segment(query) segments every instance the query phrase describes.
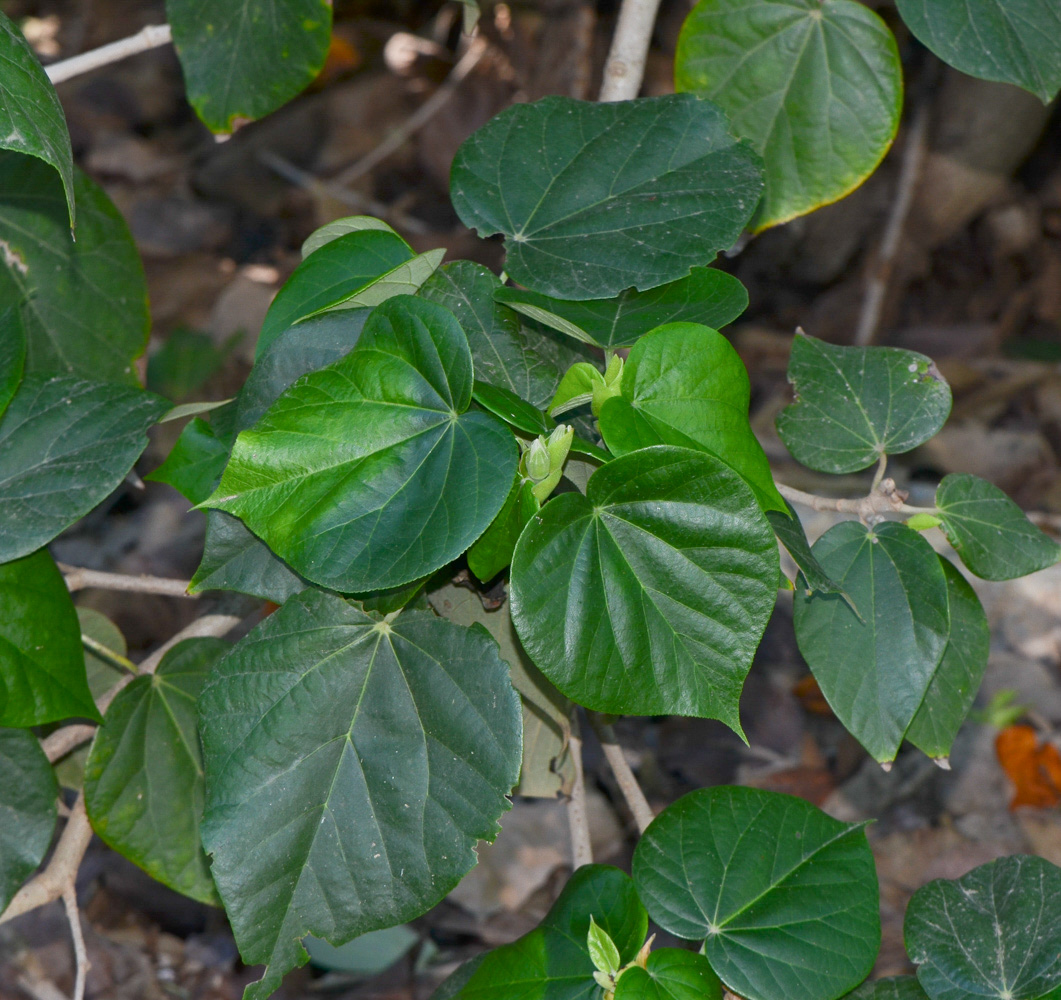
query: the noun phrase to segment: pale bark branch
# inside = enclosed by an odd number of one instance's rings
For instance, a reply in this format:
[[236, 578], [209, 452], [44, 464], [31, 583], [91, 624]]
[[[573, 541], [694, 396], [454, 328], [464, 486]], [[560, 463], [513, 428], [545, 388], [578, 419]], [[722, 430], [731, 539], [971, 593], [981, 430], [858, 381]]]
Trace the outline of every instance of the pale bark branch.
[[791, 502], [820, 511], [830, 511], [853, 514], [865, 522], [881, 519], [884, 514], [902, 514], [935, 513], [935, 508], [914, 507], [905, 503], [907, 494], [897, 488], [894, 480], [887, 478], [881, 481], [876, 490], [864, 497], [856, 499], [832, 498], [815, 495], [778, 483], [777, 487], [782, 496]]
[[84, 1000], [87, 975], [90, 965], [85, 944], [74, 883], [70, 882], [65, 886], [62, 896], [65, 911], [70, 927], [75, 956], [75, 964], [76, 970], [73, 1000]]
[[55, 63], [44, 68], [51, 83], [57, 84], [104, 66], [119, 61], [136, 54], [156, 48], [171, 42], [172, 36], [169, 24], [147, 26], [136, 34]]
[[50, 763], [54, 764], [79, 746], [92, 738], [96, 730], [96, 726], [89, 724], [75, 724], [59, 728], [41, 741], [41, 746]]
[[146, 575], [133, 575], [107, 572], [59, 564], [68, 588], [72, 592], [82, 589], [92, 588], [116, 591], [141, 593], [197, 599], [199, 595], [187, 593], [191, 581]]
[[571, 732], [569, 740], [569, 750], [574, 766], [575, 774], [570, 798], [568, 802], [568, 813], [574, 869], [593, 862], [592, 849], [589, 828], [582, 756], [583, 745], [576, 708], [571, 715]]
[[660, 0], [623, 0], [605, 67], [599, 101], [606, 102], [634, 99], [638, 96], [643, 79], [647, 57]]
[[603, 721], [597, 714], [590, 712], [589, 718], [599, 739], [605, 756], [614, 775], [620, 790], [633, 816], [639, 832], [643, 834], [654, 818], [654, 813], [629, 764], [612, 726]]

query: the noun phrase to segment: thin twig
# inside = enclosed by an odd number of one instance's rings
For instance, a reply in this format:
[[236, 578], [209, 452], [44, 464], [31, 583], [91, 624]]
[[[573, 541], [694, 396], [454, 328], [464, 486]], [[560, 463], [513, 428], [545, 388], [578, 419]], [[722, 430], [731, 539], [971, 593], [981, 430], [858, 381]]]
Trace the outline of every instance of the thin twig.
[[41, 742], [41, 746], [50, 763], [54, 764], [73, 750], [93, 737], [97, 727], [89, 724], [75, 724], [60, 728], [46, 737]]
[[89, 961], [83, 933], [74, 883], [70, 882], [64, 888], [62, 895], [64, 907], [71, 931], [76, 963], [76, 973], [73, 1000], [84, 1000], [87, 973], [91, 966]]
[[856, 499], [834, 498], [815, 495], [778, 483], [777, 487], [782, 496], [791, 502], [820, 511], [831, 511], [853, 514], [865, 522], [881, 519], [882, 514], [902, 514], [933, 513], [936, 508], [916, 507], [904, 503], [907, 494], [897, 488], [894, 480], [887, 478], [881, 481], [876, 490], [864, 497]]
[[873, 478], [870, 489], [870, 494], [878, 492], [880, 485], [883, 480], [887, 467], [887, 454], [883, 453], [879, 457], [878, 465]]
[[45, 72], [52, 83], [57, 84], [104, 66], [124, 59], [133, 55], [159, 47], [172, 41], [170, 24], [149, 25], [136, 34], [67, 59], [55, 63], [45, 68]]
[[68, 588], [72, 592], [82, 589], [91, 588], [117, 591], [143, 593], [197, 599], [199, 595], [187, 593], [190, 581], [146, 575], [136, 575], [113, 573], [59, 564]]
[[618, 21], [605, 66], [599, 100], [604, 102], [635, 99], [640, 91], [653, 29], [661, 0], [622, 0]]
[[583, 746], [576, 709], [571, 714], [571, 731], [569, 739], [569, 752], [573, 761], [575, 774], [570, 798], [568, 802], [568, 812], [574, 869], [592, 863], [592, 849], [589, 830], [582, 758], [582, 750]]
[[589, 719], [599, 739], [605, 756], [615, 777], [619, 787], [638, 827], [639, 832], [643, 834], [654, 818], [654, 814], [628, 762], [612, 726], [604, 721], [597, 713], [589, 712]]
[[346, 168], [333, 178], [332, 183], [339, 186], [348, 186], [366, 174], [402, 147], [406, 141], [428, 122], [454, 95], [459, 85], [478, 63], [488, 49], [488, 43], [484, 37], [480, 36], [473, 39], [463, 55], [454, 66], [444, 81], [426, 101], [396, 129], [379, 144], [360, 159]]

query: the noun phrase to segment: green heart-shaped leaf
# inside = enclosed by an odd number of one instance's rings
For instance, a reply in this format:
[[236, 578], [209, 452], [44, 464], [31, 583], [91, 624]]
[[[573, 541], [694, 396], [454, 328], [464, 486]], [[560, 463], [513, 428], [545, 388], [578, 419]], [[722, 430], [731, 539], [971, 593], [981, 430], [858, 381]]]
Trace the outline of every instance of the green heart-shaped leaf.
[[347, 234], [364, 230], [379, 230], [398, 235], [392, 227], [382, 220], [374, 217], [361, 215], [363, 216], [351, 216], [337, 219], [320, 227], [304, 240], [301, 249], [301, 255], [304, 260], [327, 243]]
[[987, 580], [1009, 580], [1046, 568], [1061, 559], [1061, 546], [1031, 523], [1018, 506], [1001, 490], [988, 481], [970, 474], [953, 474], [944, 477], [937, 490], [935, 502], [942, 529], [964, 564], [976, 575]]
[[764, 157], [766, 189], [753, 225], [765, 229], [844, 197], [874, 171], [895, 138], [902, 105], [902, 69], [894, 36], [878, 15], [853, 0], [762, 0], [752, 5], [743, 0], [700, 0], [683, 25], [675, 58], [676, 87], [680, 90], [692, 91], [716, 101], [729, 116], [736, 134], [750, 141]]
[[939, 558], [922, 536], [898, 522], [885, 522], [871, 529], [850, 520], [834, 526], [817, 540], [811, 551], [828, 575], [839, 583], [861, 615], [861, 620], [840, 594], [809, 593], [797, 584], [794, 600], [794, 624], [798, 645], [827, 701], [842, 723], [879, 762], [893, 761], [904, 736], [925, 697], [947, 645], [950, 629], [947, 581]]
[[615, 991], [615, 1000], [721, 1000], [722, 992], [720, 983], [705, 955], [679, 949], [665, 948], [651, 952], [645, 969], [634, 966], [622, 973]]
[[905, 453], [935, 435], [945, 423], [951, 407], [951, 390], [929, 358], [914, 352], [884, 347], [845, 347], [832, 345], [805, 335], [796, 335], [787, 372], [796, 398], [777, 418], [777, 428], [785, 446], [799, 462], [818, 471], [840, 474], [859, 471], [877, 462], [881, 455]]
[[849, 825], [833, 819], [804, 800], [764, 790], [725, 786], [691, 792], [663, 811], [646, 830], [634, 853], [633, 877], [651, 918], [668, 931], [689, 940], [705, 939], [704, 950], [711, 966], [730, 990], [750, 1000], [831, 1000], [860, 983], [872, 968], [880, 943], [879, 889], [873, 856], [861, 825]]
[[614, 296], [633, 286], [645, 290], [686, 276], [692, 267], [705, 265], [735, 242], [754, 210], [762, 188], [760, 161], [751, 148], [733, 139], [723, 112], [711, 102], [680, 94], [601, 104], [554, 96], [508, 108], [475, 133], [458, 150], [451, 172], [451, 198], [460, 219], [483, 237], [502, 232], [506, 237], [506, 273], [534, 291], [561, 299], [580, 300]]
[[167, 652], [154, 674], [137, 677], [117, 695], [105, 714], [104, 722], [93, 741], [85, 771], [84, 786], [86, 808], [94, 829], [104, 842], [169, 887], [208, 904], [220, 904], [198, 836], [204, 797], [202, 761], [197, 730], [197, 700], [210, 669], [231, 647], [220, 639], [197, 638], [183, 641]]
[[218, 436], [212, 424], [201, 418], [195, 418], [185, 426], [165, 461], [144, 478], [149, 481], [166, 483], [174, 488], [193, 504], [201, 503], [212, 493], [228, 461], [231, 444]]
[[20, 314], [13, 304], [0, 309], [0, 418], [17, 389], [23, 375], [26, 347], [24, 328]]
[[785, 504], [774, 484], [767, 459], [749, 424], [750, 383], [743, 363], [731, 344], [722, 335], [709, 328], [688, 322], [665, 325], [641, 338], [633, 348], [623, 370], [621, 394], [606, 401], [600, 411], [600, 428], [607, 447], [618, 456], [658, 443], [703, 449], [717, 456], [743, 476], [764, 508], [785, 511]]
[[508, 494], [516, 469], [516, 445], [510, 432], [492, 416], [471, 410], [472, 366], [467, 340], [451, 313], [436, 304], [400, 295], [375, 308], [354, 350], [338, 362], [304, 377], [286, 391], [251, 430], [240, 433], [217, 491], [204, 505], [235, 514], [303, 577], [332, 589], [358, 593], [393, 587], [426, 576], [464, 552], [496, 516]]
[[416, 917], [443, 897], [475, 863], [475, 842], [494, 839], [520, 769], [520, 707], [495, 643], [483, 630], [464, 628], [425, 612], [405, 612], [389, 623], [368, 616], [335, 595], [309, 591], [294, 597], [247, 636], [215, 668], [199, 700], [207, 794], [201, 837], [244, 960], [269, 965], [262, 981], [249, 988], [248, 999], [267, 997], [287, 970], [307, 960], [299, 942], [308, 932], [335, 943]]
[[743, 682], [775, 601], [779, 558], [772, 531], [748, 487], [731, 468], [709, 454], [659, 445], [614, 460], [591, 475], [586, 494], [568, 493], [552, 498], [528, 524], [517, 544], [511, 571], [511, 613], [521, 640], [532, 660], [564, 694], [588, 708], [620, 714], [681, 714], [720, 719], [739, 733], [738, 703]]
[[918, 981], [932, 1000], [966, 1000], [971, 997], [1011, 1000], [1053, 1000], [1061, 988], [1061, 951], [1058, 947], [1058, 928], [1061, 924], [1061, 870], [1042, 858], [1017, 855], [984, 864], [957, 880], [936, 880], [920, 888], [913, 896], [906, 911], [904, 934], [908, 955], [917, 966]]

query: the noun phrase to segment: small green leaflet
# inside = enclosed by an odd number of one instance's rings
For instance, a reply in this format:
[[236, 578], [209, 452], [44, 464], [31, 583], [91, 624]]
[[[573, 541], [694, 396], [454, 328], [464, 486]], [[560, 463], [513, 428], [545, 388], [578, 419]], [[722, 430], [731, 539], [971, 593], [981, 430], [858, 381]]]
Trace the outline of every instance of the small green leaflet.
[[636, 965], [626, 970], [619, 979], [615, 993], [615, 1000], [721, 1000], [722, 992], [721, 985], [708, 960], [704, 955], [680, 949], [662, 948], [650, 953], [645, 970]]
[[876, 463], [882, 454], [904, 454], [935, 435], [942, 427], [951, 409], [951, 390], [929, 358], [911, 351], [887, 347], [845, 347], [832, 345], [799, 333], [794, 340], [787, 374], [796, 398], [777, 418], [777, 427], [783, 443], [799, 462], [818, 471], [839, 474], [860, 471]]
[[798, 514], [791, 504], [785, 501], [786, 514], [779, 511], [767, 511], [767, 517], [777, 536], [801, 572], [808, 588], [812, 591], [826, 593], [843, 594], [842, 588], [828, 576], [813, 554], [801, 521]]
[[689, 940], [705, 939], [704, 954], [727, 988], [749, 1000], [831, 1000], [862, 982], [873, 966], [880, 944], [879, 888], [873, 856], [862, 827], [836, 821], [802, 799], [753, 788], [721, 786], [692, 792], [665, 809], [649, 826], [634, 852], [633, 878], [651, 918], [667, 931]]
[[348, 233], [366, 230], [379, 230], [398, 235], [393, 228], [383, 221], [372, 216], [361, 215], [341, 218], [333, 221], [315, 230], [303, 243], [301, 250], [301, 255], [304, 260], [314, 252], [326, 244]]
[[1061, 560], [1061, 546], [1031, 523], [1017, 505], [1001, 490], [988, 481], [970, 474], [954, 474], [944, 477], [938, 488], [935, 500], [943, 531], [963, 562], [975, 575], [988, 580], [1009, 580], [1041, 570]]
[[[21, 317], [15, 305], [0, 307], [0, 418], [17, 389], [23, 374], [26, 347], [24, 330]], [[7, 283], [0, 280], [0, 285]]]
[[729, 116], [734, 132], [752, 143], [765, 160], [766, 191], [752, 226], [757, 230], [776, 225], [840, 199], [860, 184], [880, 163], [896, 135], [902, 104], [902, 69], [894, 36], [878, 15], [854, 0], [717, 0], [700, 0], [682, 27], [675, 59], [676, 88], [715, 100]]
[[754, 211], [762, 189], [761, 162], [750, 147], [732, 138], [724, 113], [714, 104], [683, 94], [601, 104], [554, 96], [508, 108], [471, 136], [458, 150], [451, 172], [451, 199], [462, 221], [484, 238], [499, 232], [506, 236], [506, 271], [510, 277], [534, 291], [560, 299], [581, 300], [615, 296], [632, 286], [643, 291], [687, 276], [692, 267], [705, 265], [735, 242]]
[[1014, 855], [980, 866], [956, 881], [938, 879], [920, 888], [909, 902], [903, 927], [907, 953], [918, 967], [917, 978], [931, 1000], [966, 1000], [971, 996], [1001, 1000], [1054, 1000], [1061, 988], [1061, 951], [1058, 947], [1058, 928], [1061, 924], [1061, 870], [1040, 857]]
[[164, 462], [144, 478], [149, 481], [166, 483], [174, 488], [193, 504], [199, 504], [208, 497], [215, 487], [227, 463], [231, 444], [218, 437], [212, 424], [198, 417], [187, 424]]
[[118, 693], [105, 714], [103, 725], [94, 739], [85, 770], [84, 787], [86, 808], [94, 829], [108, 845], [171, 888], [208, 904], [219, 905], [206, 857], [199, 843], [199, 822], [203, 811], [204, 787], [197, 724], [197, 700], [211, 666], [230, 649], [230, 644], [211, 637], [184, 640], [166, 653], [155, 674], [139, 676]]

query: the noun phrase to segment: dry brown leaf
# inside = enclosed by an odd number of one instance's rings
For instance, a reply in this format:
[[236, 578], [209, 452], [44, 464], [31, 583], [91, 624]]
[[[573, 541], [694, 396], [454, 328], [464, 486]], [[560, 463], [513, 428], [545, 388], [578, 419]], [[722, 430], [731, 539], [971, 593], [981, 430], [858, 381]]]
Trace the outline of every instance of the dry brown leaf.
[[1011, 811], [1025, 805], [1035, 808], [1049, 808], [1061, 802], [1061, 754], [1052, 743], [1040, 744], [1035, 728], [1025, 725], [1013, 725], [1002, 730], [996, 739], [996, 752], [1001, 765], [1015, 787], [1015, 793], [1010, 805]]

